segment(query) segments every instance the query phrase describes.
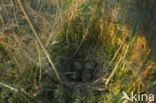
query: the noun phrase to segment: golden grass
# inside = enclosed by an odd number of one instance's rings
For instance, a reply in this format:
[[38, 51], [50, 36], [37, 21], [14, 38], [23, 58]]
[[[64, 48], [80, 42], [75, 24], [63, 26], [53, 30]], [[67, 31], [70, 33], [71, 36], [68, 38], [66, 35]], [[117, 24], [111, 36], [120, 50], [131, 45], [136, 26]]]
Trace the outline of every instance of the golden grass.
[[[12, 94], [5, 98], [16, 98], [13, 100], [18, 100], [20, 94], [23, 99], [18, 101], [20, 101], [29, 103], [30, 101], [41, 102], [41, 103], [45, 100], [57, 103], [61, 101], [79, 101], [87, 103], [89, 98], [93, 102], [96, 97], [99, 102], [107, 101], [110, 102], [120, 102], [120, 98], [123, 90], [128, 92], [132, 91], [141, 91], [149, 93], [153, 93], [154, 88], [155, 76], [155, 48], [152, 46], [154, 43], [153, 39], [156, 39], [150, 33], [155, 32], [149, 29], [153, 27], [149, 16], [148, 18], [143, 18], [143, 12], [138, 14], [138, 6], [134, 5], [140, 4], [139, 0], [127, 2], [123, 1], [117, 2], [114, 7], [109, 1], [100, 1], [96, 2], [87, 0], [77, 0], [69, 1], [71, 0], [60, 1], [62, 0], [43, 1], [39, 0], [38, 2], [24, 0], [22, 5], [21, 0], [17, 0], [18, 2], [12, 0], [11, 5], [5, 3], [0, 10], [0, 21], [0, 60], [0, 85], [4, 87], [17, 87], [22, 92], [17, 95], [6, 89], [0, 90], [0, 91], [10, 93]], [[97, 62], [96, 74], [92, 81], [86, 83], [69, 81], [63, 74], [70, 73], [70, 71], [62, 71], [62, 60], [68, 62], [73, 61], [78, 59], [87, 60], [93, 60]], [[153, 4], [147, 1], [142, 3], [141, 9], [146, 11], [144, 13], [153, 12], [145, 8], [148, 7], [154, 10]], [[131, 8], [135, 9], [135, 14], [130, 14]], [[63, 88], [57, 81], [57, 80], [64, 83]], [[136, 15], [141, 15], [137, 18], [135, 22]], [[51, 72], [50, 68], [53, 68], [54, 72]], [[144, 21], [149, 21], [147, 25]], [[22, 6], [25, 4], [26, 9]], [[136, 23], [137, 19], [139, 23]], [[63, 65], [68, 65], [69, 63]], [[97, 97], [97, 92], [99, 93]]]

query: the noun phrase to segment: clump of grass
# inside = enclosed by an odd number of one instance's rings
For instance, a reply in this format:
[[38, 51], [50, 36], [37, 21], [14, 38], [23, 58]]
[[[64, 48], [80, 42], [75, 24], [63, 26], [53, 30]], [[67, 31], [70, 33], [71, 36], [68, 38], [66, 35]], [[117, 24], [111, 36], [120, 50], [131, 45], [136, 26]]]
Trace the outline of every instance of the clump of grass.
[[[6, 1], [0, 1], [2, 5], [2, 9], [0, 6], [0, 17], [0, 75], [0, 102], [18, 103], [41, 103], [45, 102], [48, 103], [52, 102], [57, 103], [93, 103], [97, 102], [101, 103], [106, 102], [107, 103], [121, 102], [122, 92], [123, 90], [127, 92], [134, 91], [141, 91], [144, 93], [154, 93], [155, 83], [155, 46], [154, 48], [155, 40], [154, 32], [155, 14], [154, 16], [155, 8], [154, 6], [155, 0], [140, 2], [140, 0], [132, 1], [125, 1], [121, 0], [117, 2], [113, 2], [106, 0], [105, 1], [83, 0], [79, 1], [75, 0], [67, 0], [63, 1], [59, 0], [45, 1], [40, 0], [36, 1], [23, 1], [28, 14], [23, 15], [17, 1], [10, 0], [12, 1], [4, 0]], [[67, 66], [80, 59], [86, 61], [94, 61], [97, 65], [94, 71], [94, 76], [92, 80], [87, 82], [78, 82], [70, 81], [63, 75], [68, 72], [61, 69], [72, 66]], [[51, 61], [51, 58], [56, 67], [61, 80], [64, 81], [63, 85], [59, 83], [55, 75], [56, 72], [52, 71], [48, 60]], [[14, 87], [19, 91], [17, 92], [10, 90]], [[138, 19], [134, 18], [139, 14]], [[31, 30], [35, 31], [35, 36]], [[36, 40], [35, 37], [36, 35], [39, 45]]]

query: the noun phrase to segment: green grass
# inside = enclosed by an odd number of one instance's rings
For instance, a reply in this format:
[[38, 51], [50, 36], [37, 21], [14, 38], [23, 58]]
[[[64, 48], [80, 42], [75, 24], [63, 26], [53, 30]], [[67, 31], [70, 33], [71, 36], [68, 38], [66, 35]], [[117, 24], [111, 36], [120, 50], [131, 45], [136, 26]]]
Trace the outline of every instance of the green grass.
[[[156, 73], [155, 68], [156, 64], [155, 45], [155, 16], [156, 9], [154, 4], [156, 4], [155, 0], [147, 1], [149, 0], [143, 0], [143, 3], [138, 0], [134, 1], [122, 0], [114, 2], [107, 0], [99, 0], [98, 2], [93, 0], [82, 0], [78, 1], [74, 0], [45, 0], [47, 1], [39, 0], [30, 0], [32, 1], [22, 0], [27, 13], [24, 11], [16, 0], [0, 0], [0, 103], [118, 103], [122, 102], [122, 91], [129, 93], [132, 91], [137, 92], [155, 94], [155, 77]], [[75, 62], [78, 62], [82, 66], [80, 70], [76, 70]], [[92, 65], [93, 70], [89, 70], [84, 64]], [[88, 77], [90, 81], [85, 81]]]

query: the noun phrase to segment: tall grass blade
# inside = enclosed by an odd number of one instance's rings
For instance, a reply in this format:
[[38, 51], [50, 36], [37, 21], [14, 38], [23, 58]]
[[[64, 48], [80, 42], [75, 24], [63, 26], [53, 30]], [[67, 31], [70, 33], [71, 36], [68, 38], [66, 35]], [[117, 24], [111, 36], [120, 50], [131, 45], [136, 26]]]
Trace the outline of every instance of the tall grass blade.
[[61, 80], [59, 75], [55, 67], [55, 66], [50, 57], [49, 54], [43, 44], [37, 33], [35, 28], [34, 27], [34, 26], [31, 21], [25, 9], [21, 0], [17, 0], [20, 7], [26, 18], [26, 19], [30, 26], [32, 30], [33, 31], [37, 41], [39, 43], [43, 50], [48, 60], [52, 67], [52, 68], [54, 71], [56, 75], [59, 82], [61, 83]]

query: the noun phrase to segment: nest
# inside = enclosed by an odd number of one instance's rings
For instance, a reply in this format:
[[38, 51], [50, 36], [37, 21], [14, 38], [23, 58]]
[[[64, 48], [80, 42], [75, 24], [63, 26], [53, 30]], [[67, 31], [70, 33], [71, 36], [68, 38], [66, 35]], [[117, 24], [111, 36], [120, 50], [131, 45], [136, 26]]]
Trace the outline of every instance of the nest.
[[63, 82], [65, 86], [71, 89], [77, 88], [84, 87], [87, 85], [89, 85], [93, 83], [93, 81], [95, 81], [99, 76], [99, 74], [100, 70], [99, 72], [100, 65], [97, 60], [91, 60], [79, 58], [61, 58], [60, 60], [60, 64], [59, 69], [62, 74], [61, 77]]

